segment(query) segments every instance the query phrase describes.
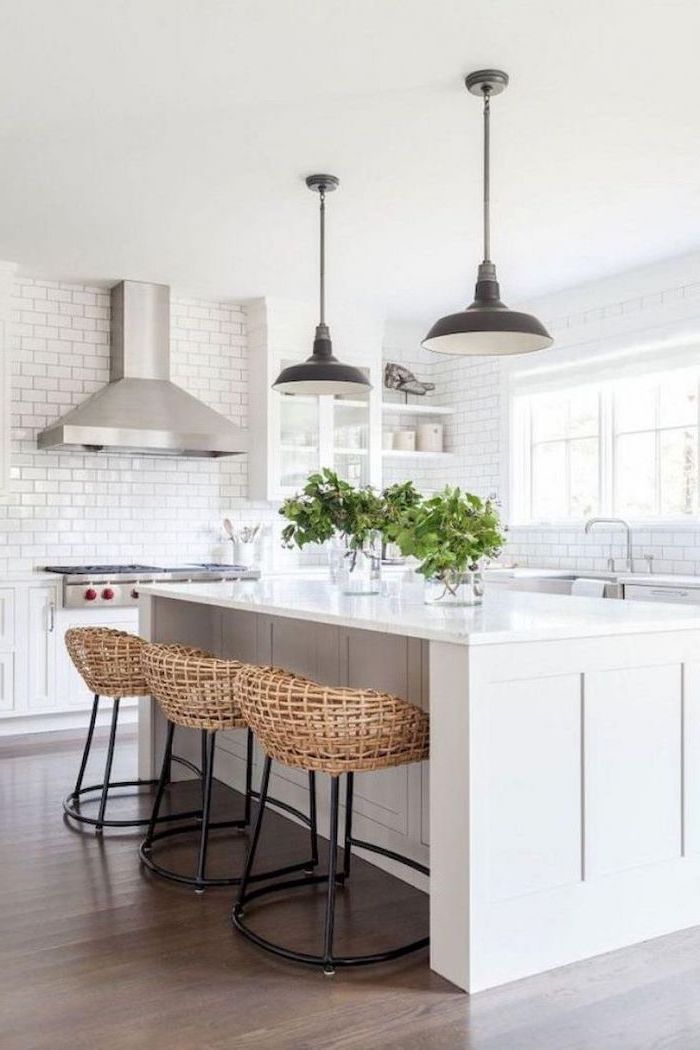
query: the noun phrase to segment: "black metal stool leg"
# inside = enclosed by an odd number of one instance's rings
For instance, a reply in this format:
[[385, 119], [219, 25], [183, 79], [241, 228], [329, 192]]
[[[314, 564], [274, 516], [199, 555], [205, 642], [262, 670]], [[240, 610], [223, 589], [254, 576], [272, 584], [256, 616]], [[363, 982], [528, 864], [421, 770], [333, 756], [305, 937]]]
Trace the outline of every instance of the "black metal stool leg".
[[346, 809], [345, 816], [343, 882], [349, 878], [351, 865], [352, 829], [353, 806], [354, 794], [354, 772], [348, 772], [346, 780]]
[[143, 846], [144, 851], [150, 849], [165, 789], [170, 780], [171, 764], [171, 757], [175, 724], [168, 721], [165, 748], [162, 765], [151, 816]]
[[324, 973], [329, 976], [335, 974], [335, 968], [333, 964], [333, 943], [335, 911], [337, 862], [338, 813], [339, 801], [339, 776], [331, 776], [330, 826], [329, 845], [329, 859], [324, 944]]
[[253, 760], [253, 751], [254, 741], [253, 732], [250, 728], [247, 730], [246, 753], [246, 770], [245, 793], [245, 801], [244, 818], [246, 827], [250, 826], [251, 814], [252, 786]]
[[309, 865], [303, 870], [308, 874], [313, 873], [313, 871], [318, 864], [318, 858], [317, 807], [316, 782], [316, 776], [315, 771], [309, 771], [308, 776], [309, 798], [309, 818], [311, 850], [311, 859]]
[[201, 758], [200, 762], [201, 766], [201, 802], [202, 810], [204, 809], [205, 801], [205, 791], [206, 773], [208, 738], [207, 730], [201, 730]]
[[234, 915], [238, 916], [242, 915], [242, 901], [244, 897], [250, 880], [261, 831], [268, 792], [272, 758], [266, 755], [264, 765], [258, 803], [258, 811], [242, 877], [240, 882], [238, 898], [234, 907]]
[[78, 775], [74, 789], [71, 798], [77, 802], [82, 785], [83, 779], [87, 764], [91, 747], [98, 710], [99, 698], [99, 694], [95, 694], [88, 731]]
[[117, 725], [119, 712], [120, 698], [115, 698], [113, 704], [113, 710], [105, 769], [104, 780], [97, 821], [95, 829], [96, 834], [101, 834], [103, 829], [103, 823], [110, 784]]
[[203, 731], [205, 735], [203, 742], [203, 756], [204, 760], [202, 782], [202, 821], [195, 892], [199, 894], [204, 892], [204, 885], [210, 818], [216, 735], [216, 731]]

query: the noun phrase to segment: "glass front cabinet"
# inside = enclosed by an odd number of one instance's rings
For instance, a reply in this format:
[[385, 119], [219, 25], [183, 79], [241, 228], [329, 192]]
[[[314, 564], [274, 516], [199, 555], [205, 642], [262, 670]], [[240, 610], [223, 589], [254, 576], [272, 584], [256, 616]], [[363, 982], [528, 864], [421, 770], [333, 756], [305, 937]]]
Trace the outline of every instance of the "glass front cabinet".
[[296, 353], [276, 352], [267, 345], [256, 348], [253, 328], [250, 341], [249, 464], [249, 499], [278, 501], [300, 491], [309, 473], [322, 467], [329, 467], [350, 483], [381, 486], [381, 345], [377, 344], [376, 353], [362, 356], [337, 351], [339, 357], [361, 367], [366, 373], [373, 387], [365, 397], [320, 397], [280, 394], [272, 389], [272, 384], [281, 369], [308, 356], [308, 348], [304, 343]]

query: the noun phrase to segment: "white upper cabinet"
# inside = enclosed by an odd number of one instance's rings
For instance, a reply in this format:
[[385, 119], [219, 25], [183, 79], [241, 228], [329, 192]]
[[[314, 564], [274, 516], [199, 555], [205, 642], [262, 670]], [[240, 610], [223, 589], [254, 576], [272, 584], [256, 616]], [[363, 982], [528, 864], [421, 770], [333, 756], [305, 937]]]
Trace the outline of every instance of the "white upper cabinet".
[[342, 478], [357, 484], [381, 485], [381, 442], [382, 324], [378, 319], [342, 311], [331, 317], [331, 332], [336, 356], [341, 360], [359, 366], [367, 375], [373, 387], [366, 398], [307, 397], [284, 395], [272, 390], [272, 385], [283, 367], [310, 357], [316, 322], [312, 305], [279, 300], [256, 300], [247, 308], [249, 349], [249, 499], [281, 500], [299, 490], [308, 474], [324, 466], [335, 469]]

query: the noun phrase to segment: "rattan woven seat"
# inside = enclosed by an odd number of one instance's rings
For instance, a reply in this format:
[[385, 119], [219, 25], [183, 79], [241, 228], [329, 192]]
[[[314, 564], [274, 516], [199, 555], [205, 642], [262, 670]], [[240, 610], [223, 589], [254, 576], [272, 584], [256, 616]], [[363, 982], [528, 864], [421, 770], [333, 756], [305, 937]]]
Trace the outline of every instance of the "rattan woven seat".
[[267, 668], [249, 666], [241, 676], [240, 695], [245, 717], [269, 756], [287, 765], [337, 775], [350, 772], [373, 771], [426, 759], [429, 754], [429, 719], [427, 714], [415, 705], [389, 694], [368, 690], [323, 686], [304, 678]]
[[148, 643], [143, 646], [143, 671], [147, 684], [147, 691], [157, 700], [169, 722], [174, 724], [202, 730], [214, 730], [247, 728], [237, 698], [236, 682], [243, 665], [239, 661], [218, 659], [210, 655], [176, 646]]
[[[223, 877], [208, 876], [206, 870], [209, 832], [214, 829], [231, 828], [245, 829], [250, 825], [251, 801], [258, 794], [252, 790], [253, 735], [242, 713], [239, 701], [239, 681], [241, 670], [246, 666], [235, 660], [220, 659], [200, 652], [157, 643], [145, 643], [142, 650], [142, 667], [148, 692], [160, 705], [168, 724], [163, 762], [149, 827], [139, 852], [142, 861], [153, 872], [171, 880], [194, 886], [197, 892], [203, 892], [205, 887], [238, 884], [241, 876], [234, 874]], [[156, 832], [155, 828], [169, 777], [173, 732], [176, 725], [198, 730], [202, 733], [202, 808], [194, 814], [174, 814], [178, 817], [195, 815], [198, 822]], [[239, 819], [211, 821], [211, 805], [216, 735], [220, 730], [247, 729], [244, 816]], [[153, 843], [172, 836], [195, 831], [200, 842], [196, 875], [179, 872], [156, 861], [153, 854]], [[294, 809], [294, 814], [310, 826], [312, 833], [312, 859], [286, 870], [307, 870], [315, 865], [317, 852], [315, 818], [315, 784], [310, 776], [312, 795], [310, 818]]]
[[[417, 706], [401, 698], [374, 690], [327, 686], [272, 668], [247, 666], [239, 674], [239, 699], [244, 718], [254, 731], [266, 755], [260, 794], [260, 805], [238, 898], [232, 914], [233, 926], [263, 949], [288, 959], [322, 967], [327, 975], [334, 974], [336, 966], [352, 966], [387, 961], [427, 946], [428, 937], [380, 953], [340, 956], [333, 951], [336, 888], [349, 880], [352, 846], [387, 856], [427, 875], [430, 871], [418, 862], [376, 845], [352, 837], [354, 773], [383, 770], [429, 758], [429, 716]], [[290, 766], [329, 774], [331, 780], [329, 865], [327, 874], [311, 875], [249, 890], [264, 816], [272, 759]], [[312, 954], [274, 943], [253, 930], [244, 916], [248, 904], [272, 893], [326, 883], [327, 889], [323, 953]], [[337, 871], [339, 776], [346, 774], [346, 809], [343, 870]]]
[[[139, 637], [115, 629], [102, 627], [85, 627], [66, 630], [65, 643], [72, 662], [94, 696], [86, 742], [75, 787], [63, 803], [64, 812], [75, 821], [94, 827], [96, 834], [101, 834], [103, 827], [126, 828], [143, 826], [149, 822], [145, 819], [107, 819], [105, 815], [109, 791], [114, 788], [142, 788], [156, 783], [152, 780], [137, 780], [110, 781], [121, 698], [142, 696], [147, 693], [141, 662], [143, 643]], [[89, 758], [100, 699], [112, 700], [112, 717], [105, 769], [102, 783], [83, 787], [83, 780]], [[97, 800], [88, 796], [100, 792], [98, 813], [94, 817], [81, 806]]]
[[68, 629], [65, 634], [65, 643], [72, 661], [91, 692], [106, 697], [116, 698], [142, 696], [147, 694], [141, 663], [143, 642], [139, 637], [111, 628], [91, 627]]

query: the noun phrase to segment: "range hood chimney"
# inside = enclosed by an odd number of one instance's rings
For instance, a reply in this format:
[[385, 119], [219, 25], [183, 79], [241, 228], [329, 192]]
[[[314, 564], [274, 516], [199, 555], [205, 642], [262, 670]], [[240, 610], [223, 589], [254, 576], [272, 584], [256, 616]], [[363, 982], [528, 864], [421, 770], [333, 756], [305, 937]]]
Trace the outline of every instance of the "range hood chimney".
[[168, 286], [123, 280], [111, 290], [111, 358], [109, 383], [37, 436], [39, 449], [78, 451], [128, 452], [135, 454], [195, 457], [217, 457], [247, 452], [247, 435], [224, 416], [210, 408], [170, 380], [170, 290]]

